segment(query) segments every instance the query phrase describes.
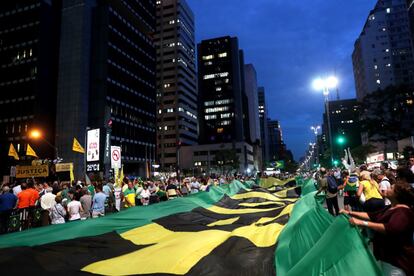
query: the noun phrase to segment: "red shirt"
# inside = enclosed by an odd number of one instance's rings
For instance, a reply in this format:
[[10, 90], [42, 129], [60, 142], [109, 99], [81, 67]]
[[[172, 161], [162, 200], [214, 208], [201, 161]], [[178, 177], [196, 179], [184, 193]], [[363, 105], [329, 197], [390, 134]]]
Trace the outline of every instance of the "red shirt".
[[30, 206], [30, 201], [32, 197], [32, 193], [27, 188], [26, 190], [22, 190], [17, 196], [18, 200], [18, 206], [16, 206], [20, 209], [27, 208]]
[[29, 202], [30, 207], [36, 206], [35, 205], [36, 203], [39, 198], [39, 193], [36, 189], [32, 188], [28, 188], [27, 191], [29, 191], [31, 194], [32, 195], [30, 199], [30, 204]]
[[389, 207], [380, 212], [374, 213], [369, 213], [370, 219], [374, 222], [385, 224], [385, 234], [383, 234], [376, 232], [373, 240], [374, 250], [374, 256], [378, 259], [391, 264], [404, 270], [407, 275], [414, 275], [414, 244], [413, 240], [414, 224], [414, 210], [402, 207], [397, 207], [392, 209]]

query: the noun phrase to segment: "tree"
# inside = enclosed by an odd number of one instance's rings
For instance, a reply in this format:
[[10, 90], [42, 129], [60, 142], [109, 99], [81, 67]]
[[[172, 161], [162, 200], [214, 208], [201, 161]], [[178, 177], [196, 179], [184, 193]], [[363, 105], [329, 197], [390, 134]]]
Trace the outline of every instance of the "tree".
[[361, 145], [353, 149], [351, 149], [351, 153], [353, 158], [354, 159], [356, 164], [361, 164], [365, 162], [368, 155], [371, 153], [375, 152], [376, 149], [375, 146], [374, 146], [370, 144], [365, 144], [367, 145]]
[[394, 87], [396, 86], [390, 86], [383, 90], [379, 90], [368, 95], [363, 99], [362, 118], [362, 129], [367, 132], [370, 141], [377, 142], [381, 142], [387, 145], [389, 141], [397, 141], [408, 136], [412, 135], [414, 127], [414, 122], [413, 118], [414, 114], [414, 94], [413, 90], [405, 86]]

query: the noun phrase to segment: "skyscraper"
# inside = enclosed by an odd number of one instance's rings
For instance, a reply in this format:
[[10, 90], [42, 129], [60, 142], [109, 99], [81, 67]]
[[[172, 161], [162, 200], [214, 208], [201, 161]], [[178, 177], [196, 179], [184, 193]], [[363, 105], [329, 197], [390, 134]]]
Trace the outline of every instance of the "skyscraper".
[[245, 134], [244, 115], [249, 113], [243, 109], [243, 97], [246, 97], [244, 90], [243, 72], [244, 66], [243, 57], [242, 53], [239, 49], [237, 38], [227, 36], [203, 41], [198, 45], [199, 104], [200, 124], [200, 143], [204, 144], [208, 144], [245, 141]]
[[414, 63], [408, 14], [407, 9], [406, 0], [379, 0], [373, 10], [370, 12], [359, 38], [356, 40], [354, 50], [352, 57], [357, 95], [357, 99], [360, 101], [368, 94], [391, 85], [399, 85], [404, 84], [411, 87], [414, 86]]
[[268, 128], [269, 152], [269, 161], [273, 161], [282, 160], [285, 158], [286, 152], [286, 146], [283, 141], [282, 130], [279, 121], [275, 120], [272, 120], [268, 119], [267, 124]]
[[[343, 100], [331, 101], [329, 103], [330, 116], [330, 120], [332, 139], [330, 139], [328, 131], [328, 123], [326, 113], [326, 111], [323, 116], [323, 128], [322, 126], [323, 135], [326, 139], [326, 147], [333, 150], [333, 157], [336, 159], [343, 156], [343, 149], [348, 148], [352, 149], [357, 147], [362, 144], [361, 139], [360, 109], [361, 111], [360, 105], [356, 99], [347, 99]], [[328, 145], [332, 142], [332, 146]], [[342, 138], [342, 141], [338, 140]]]
[[185, 0], [165, 0], [161, 1], [157, 1], [157, 27], [155, 37], [155, 42], [157, 50], [157, 123], [158, 128], [157, 133], [157, 155], [162, 169], [178, 169], [179, 165], [179, 150], [181, 146], [194, 145], [198, 140], [197, 81], [196, 77], [195, 60], [194, 15]]
[[262, 153], [262, 157], [263, 163], [269, 162], [269, 144], [268, 135], [267, 116], [268, 118], [267, 110], [265, 94], [265, 90], [264, 87], [259, 87], [258, 90], [258, 108], [259, 112], [260, 130], [261, 141]]
[[[77, 176], [83, 171], [83, 156], [73, 152], [71, 145], [73, 136], [82, 142], [87, 128], [102, 128], [101, 136], [108, 139], [101, 139], [101, 144], [121, 145], [122, 157], [126, 172], [145, 175], [150, 162], [155, 159], [156, 104], [155, 99], [155, 71], [156, 67], [155, 52], [152, 35], [155, 31], [155, 3], [150, 0], [138, 1], [83, 1], [63, 0], [62, 14], [58, 96], [58, 112], [56, 120], [56, 144], [65, 162], [75, 161]], [[108, 158], [104, 158], [102, 153], [99, 161], [108, 167]], [[103, 171], [102, 165], [98, 171]]]
[[[1, 131], [0, 138], [0, 161], [2, 171], [7, 170], [8, 159], [7, 152], [10, 143], [13, 143], [21, 158], [25, 159], [25, 150], [29, 142], [39, 156], [52, 159], [56, 157], [55, 149], [47, 143], [54, 144], [57, 78], [59, 34], [59, 5], [57, 0], [53, 2], [44, 0], [32, 0], [28, 1], [0, 1], [0, 127]], [[41, 140], [30, 140], [29, 135], [30, 130], [35, 128], [39, 129], [43, 135]]]

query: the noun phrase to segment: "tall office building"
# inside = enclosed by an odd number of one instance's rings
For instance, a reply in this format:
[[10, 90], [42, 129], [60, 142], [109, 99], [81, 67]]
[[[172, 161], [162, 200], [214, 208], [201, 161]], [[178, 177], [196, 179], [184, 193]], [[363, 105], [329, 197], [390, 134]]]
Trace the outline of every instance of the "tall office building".
[[227, 143], [245, 141], [245, 123], [244, 121], [245, 115], [249, 113], [244, 111], [243, 97], [246, 97], [244, 90], [244, 67], [243, 56], [239, 48], [237, 38], [228, 36], [202, 41], [198, 46], [199, 105], [200, 125], [200, 143], [204, 144]]
[[198, 141], [197, 78], [196, 80], [195, 58], [194, 15], [185, 0], [163, 0], [157, 2], [157, 25], [155, 37], [155, 41], [157, 52], [157, 124], [158, 128], [157, 133], [157, 157], [160, 163], [162, 169], [179, 169], [179, 150], [181, 146], [195, 145]]
[[[322, 126], [323, 135], [326, 139], [328, 148], [331, 140], [335, 155], [339, 153], [339, 157], [343, 155], [342, 150], [348, 147], [352, 149], [362, 144], [361, 139], [361, 135], [360, 112], [361, 108], [356, 99], [343, 99], [345, 100], [329, 101], [330, 120], [332, 139], [330, 139], [328, 128], [328, 124], [326, 112], [323, 115], [323, 128]], [[338, 143], [338, 138], [344, 138], [343, 143]]]
[[255, 69], [252, 64], [246, 64], [244, 67], [244, 73], [245, 91], [248, 103], [248, 110], [249, 130], [250, 134], [249, 135], [249, 140], [253, 143], [260, 140], [260, 131], [259, 110], [259, 106], [257, 78], [257, 74]]
[[259, 87], [258, 90], [258, 109], [259, 113], [260, 131], [261, 142], [262, 152], [262, 156], [263, 164], [270, 161], [269, 158], [269, 150], [268, 131], [267, 118], [268, 118], [266, 102], [265, 94], [265, 90], [264, 87]]
[[284, 160], [286, 156], [286, 146], [284, 143], [282, 133], [282, 129], [278, 120], [273, 120], [267, 119], [268, 132], [269, 150], [269, 161], [271, 161]]
[[383, 89], [391, 85], [403, 85], [414, 86], [414, 63], [408, 14], [406, 0], [379, 0], [374, 8], [370, 13], [359, 37], [355, 42], [354, 51], [352, 55], [354, 74], [358, 101], [362, 101], [366, 95], [379, 89]]
[[[26, 147], [29, 142], [40, 157], [53, 159], [57, 156], [53, 146], [49, 146], [45, 140], [52, 144], [54, 143], [54, 132], [56, 105], [57, 73], [59, 36], [59, 5], [57, 0], [53, 2], [56, 6], [45, 0], [28, 0], [24, 1], [0, 1], [0, 131], [0, 161], [2, 173], [6, 173], [8, 161], [7, 152], [11, 142], [20, 155], [20, 159], [24, 161]], [[36, 128], [42, 131], [42, 140], [30, 140], [29, 135], [30, 130]]]
[[[155, 2], [150, 0], [136, 1], [131, 0], [117, 1], [102, 0], [94, 1], [82, 1], [66, 0], [62, 12], [62, 28], [58, 101], [57, 128], [57, 145], [66, 161], [76, 160], [75, 166], [79, 172], [82, 166], [77, 153], [72, 152], [71, 144], [73, 137], [83, 140], [86, 128], [102, 128], [101, 136], [109, 138], [111, 145], [120, 145], [122, 149], [122, 158], [125, 172], [145, 175], [151, 162], [155, 160], [156, 102], [155, 90], [156, 72], [156, 54], [152, 36], [155, 32]], [[105, 159], [106, 163], [110, 160], [101, 156], [101, 162]]]

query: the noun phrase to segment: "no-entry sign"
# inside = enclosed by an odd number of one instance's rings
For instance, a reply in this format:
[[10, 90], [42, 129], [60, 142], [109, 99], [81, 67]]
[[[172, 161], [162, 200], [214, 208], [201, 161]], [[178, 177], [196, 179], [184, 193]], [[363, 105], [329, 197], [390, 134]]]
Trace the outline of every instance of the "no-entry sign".
[[118, 168], [118, 169], [121, 168], [121, 147], [117, 146], [111, 146], [111, 168], [115, 169]]

